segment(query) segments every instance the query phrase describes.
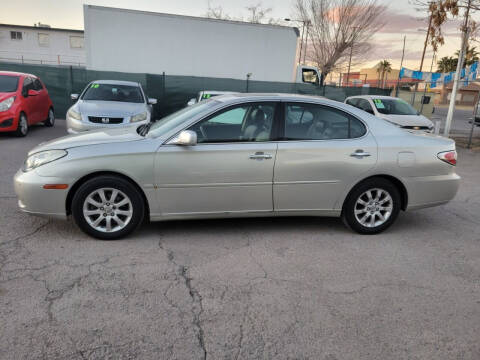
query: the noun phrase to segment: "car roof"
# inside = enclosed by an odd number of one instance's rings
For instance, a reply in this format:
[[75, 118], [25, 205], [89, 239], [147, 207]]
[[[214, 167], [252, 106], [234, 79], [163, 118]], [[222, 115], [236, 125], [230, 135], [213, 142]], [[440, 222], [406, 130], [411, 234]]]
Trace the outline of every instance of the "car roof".
[[128, 81], [114, 80], [95, 80], [91, 83], [100, 84], [121, 85], [138, 86], [140, 86], [141, 85], [137, 82]]
[[327, 99], [321, 96], [316, 96], [296, 94], [282, 93], [231, 93], [229, 94], [221, 95], [214, 98], [215, 101], [225, 102], [248, 101], [276, 101], [315, 102], [321, 104], [326, 104], [337, 105], [343, 103], [333, 100]]
[[17, 72], [9, 71], [0, 71], [0, 75], [11, 76], [27, 76], [37, 78], [37, 76], [32, 74], [26, 73]]
[[355, 98], [368, 99], [398, 99], [400, 98], [390, 96], [380, 95], [357, 95], [355, 96], [351, 96], [346, 99], [350, 99]]

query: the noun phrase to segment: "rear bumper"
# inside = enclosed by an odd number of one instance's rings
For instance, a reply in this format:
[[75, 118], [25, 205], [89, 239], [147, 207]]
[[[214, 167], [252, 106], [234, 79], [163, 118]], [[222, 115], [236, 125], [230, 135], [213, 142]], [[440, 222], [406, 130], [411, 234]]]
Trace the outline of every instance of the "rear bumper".
[[403, 180], [408, 192], [408, 204], [407, 211], [440, 205], [448, 202], [454, 198], [459, 188], [461, 177], [454, 173], [453, 174], [433, 176], [417, 177], [412, 177], [404, 178]]

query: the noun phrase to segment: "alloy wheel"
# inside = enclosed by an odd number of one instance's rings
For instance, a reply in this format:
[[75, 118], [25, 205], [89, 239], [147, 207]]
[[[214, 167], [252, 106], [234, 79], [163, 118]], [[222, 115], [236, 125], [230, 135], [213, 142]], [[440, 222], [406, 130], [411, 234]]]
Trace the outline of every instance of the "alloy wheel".
[[359, 196], [355, 204], [354, 211], [356, 220], [363, 226], [370, 228], [377, 227], [384, 224], [391, 216], [393, 209], [393, 200], [391, 195], [385, 190], [378, 188], [374, 188], [366, 191]]
[[133, 215], [133, 206], [129, 197], [123, 192], [117, 189], [111, 188], [100, 188], [90, 193], [85, 199], [83, 206], [83, 215], [88, 224], [94, 229], [101, 232], [114, 232], [119, 231], [126, 227], [131, 220]]

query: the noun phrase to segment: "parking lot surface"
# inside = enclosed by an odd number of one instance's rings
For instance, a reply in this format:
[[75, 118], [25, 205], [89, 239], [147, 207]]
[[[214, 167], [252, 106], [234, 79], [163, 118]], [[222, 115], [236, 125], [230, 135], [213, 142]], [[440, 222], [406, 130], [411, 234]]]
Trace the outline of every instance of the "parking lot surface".
[[40, 142], [65, 134], [64, 122], [59, 120], [55, 128], [34, 127], [25, 139], [0, 135], [0, 359], [339, 359], [480, 359], [480, 154], [459, 150], [458, 173], [464, 178], [455, 201], [441, 207], [400, 214], [398, 221], [385, 233], [375, 236], [361, 236], [347, 230], [338, 218], [292, 218], [192, 221], [180, 221], [148, 224], [125, 240], [110, 242], [94, 240], [81, 232], [73, 223], [29, 216], [18, 211], [11, 180], [29, 149]]

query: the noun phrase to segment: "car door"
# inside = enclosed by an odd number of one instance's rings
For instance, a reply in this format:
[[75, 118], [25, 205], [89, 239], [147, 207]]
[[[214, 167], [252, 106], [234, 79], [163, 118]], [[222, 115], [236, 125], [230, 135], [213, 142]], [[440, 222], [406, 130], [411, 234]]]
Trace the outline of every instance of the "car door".
[[28, 93], [29, 90], [34, 90], [34, 85], [33, 81], [31, 77], [25, 77], [23, 81], [22, 90], [23, 103], [24, 103], [23, 109], [26, 113], [28, 122], [29, 124], [33, 124], [37, 122], [38, 116], [38, 112], [36, 106], [35, 96], [29, 96]]
[[[285, 103], [284, 124], [281, 128], [283, 141], [279, 141], [275, 165], [273, 190], [274, 198], [274, 210], [279, 212], [286, 211], [330, 211], [334, 209], [336, 203], [340, 196], [350, 184], [358, 179], [376, 164], [377, 154], [377, 143], [362, 121], [348, 113], [330, 106], [304, 103]], [[297, 118], [301, 113], [301, 120]]]
[[194, 146], [162, 145], [156, 155], [155, 168], [158, 199], [163, 216], [199, 215], [256, 212], [273, 212], [272, 193], [273, 169], [276, 153], [277, 143], [270, 141], [278, 102], [268, 102], [266, 103], [247, 103], [223, 109], [191, 126], [189, 130], [197, 132], [198, 143]]
[[37, 121], [43, 121], [47, 119], [49, 107], [48, 94], [46, 90], [41, 82], [38, 78], [33, 79], [34, 89], [37, 93], [33, 100], [35, 102], [35, 106], [37, 110]]

